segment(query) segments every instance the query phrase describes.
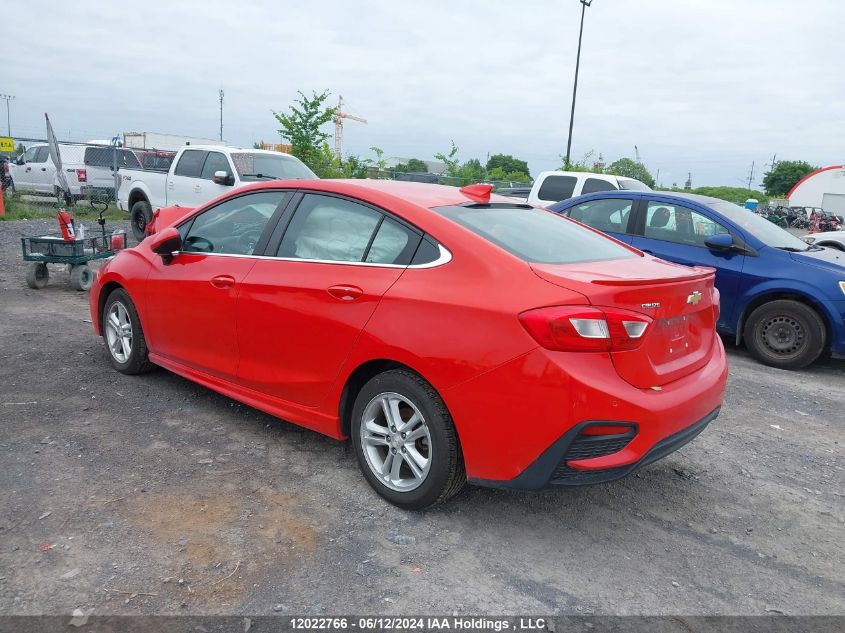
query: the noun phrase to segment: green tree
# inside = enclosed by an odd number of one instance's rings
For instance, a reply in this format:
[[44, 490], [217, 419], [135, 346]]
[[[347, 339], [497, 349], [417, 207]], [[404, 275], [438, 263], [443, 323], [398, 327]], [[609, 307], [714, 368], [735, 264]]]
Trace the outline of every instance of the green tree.
[[320, 129], [323, 125], [330, 121], [334, 113], [334, 108], [322, 106], [331, 93], [326, 90], [319, 94], [313, 91], [311, 98], [299, 91], [300, 98], [295, 99], [288, 112], [282, 113], [273, 111], [273, 114], [282, 127], [279, 131], [282, 138], [290, 143], [292, 154], [301, 160], [319, 175], [319, 170], [325, 166], [325, 157], [324, 147], [330, 135]]
[[497, 168], [501, 168], [506, 173], [522, 173], [530, 176], [530, 172], [526, 161], [520, 160], [515, 158], [511, 155], [495, 154], [488, 159], [485, 169], [489, 172]]
[[605, 170], [605, 173], [620, 176], [637, 179], [650, 187], [654, 187], [655, 183], [654, 178], [643, 164], [625, 156], [610, 164]]
[[769, 196], [776, 197], [782, 197], [802, 178], [813, 171], [817, 168], [804, 161], [778, 161], [769, 172], [764, 175], [763, 183], [765, 191]]
[[408, 171], [416, 173], [428, 173], [428, 168], [425, 162], [420, 159], [415, 158], [411, 158], [407, 163]]
[[[575, 162], [570, 161], [568, 164], [565, 158], [561, 154], [559, 157], [561, 160], [561, 165], [559, 169], [564, 171], [587, 172], [596, 172], [595, 163], [592, 158], [595, 154], [595, 150], [590, 150], [583, 155], [581, 159]], [[601, 174], [601, 169], [597, 171]]]
[[448, 176], [455, 177], [460, 177], [460, 172], [461, 170], [459, 160], [456, 158], [459, 151], [458, 147], [455, 145], [454, 140], [450, 140], [451, 148], [448, 154], [440, 153], [435, 154], [435, 158], [446, 165], [446, 172]]
[[769, 198], [765, 193], [756, 190], [750, 191], [745, 187], [721, 186], [703, 186], [689, 190], [681, 188], [675, 187], [672, 190], [708, 196], [732, 202], [736, 204], [743, 205], [748, 198], [755, 198], [760, 202], [761, 206], [765, 206], [768, 202]]

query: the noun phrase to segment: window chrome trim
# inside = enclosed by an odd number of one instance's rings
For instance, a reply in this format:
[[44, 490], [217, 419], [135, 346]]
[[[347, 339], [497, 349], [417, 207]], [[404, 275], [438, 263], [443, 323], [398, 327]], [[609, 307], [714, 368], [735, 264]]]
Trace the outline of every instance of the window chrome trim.
[[452, 255], [450, 251], [438, 243], [437, 244], [440, 254], [434, 261], [422, 264], [412, 265], [407, 265], [387, 264], [372, 262], [357, 262], [315, 259], [295, 258], [291, 258], [261, 255], [249, 255], [222, 253], [191, 251], [176, 251], [172, 255], [204, 255], [209, 256], [281, 261], [326, 264], [405, 269], [405, 268], [418, 269], [423, 269], [437, 267], [445, 264], [451, 261]]

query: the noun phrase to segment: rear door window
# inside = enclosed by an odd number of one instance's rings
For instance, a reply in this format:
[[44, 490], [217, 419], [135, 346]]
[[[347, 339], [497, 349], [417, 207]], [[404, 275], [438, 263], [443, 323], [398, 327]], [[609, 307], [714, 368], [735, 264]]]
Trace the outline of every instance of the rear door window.
[[49, 155], [49, 146], [40, 146], [37, 150], [35, 157], [31, 162], [40, 163], [44, 163], [48, 161]]
[[180, 158], [175, 170], [174, 175], [178, 176], [193, 177], [200, 177], [203, 164], [205, 160], [206, 152], [198, 150], [185, 150]]
[[532, 208], [501, 205], [484, 205], [480, 206], [452, 206], [435, 208], [441, 214], [506, 251], [528, 262], [555, 264], [569, 264], [582, 262], [633, 258], [639, 255], [607, 237], [583, 227], [555, 213]]
[[104, 167], [108, 167], [112, 166], [113, 160], [113, 151], [111, 148], [103, 147], [86, 147], [84, 154], [84, 164], [89, 166]]
[[618, 189], [609, 181], [597, 178], [587, 178], [582, 189], [581, 194], [585, 194], [606, 191], [614, 191]]
[[538, 199], [546, 201], [560, 201], [572, 197], [577, 182], [577, 178], [573, 176], [559, 175], [549, 175], [543, 182], [538, 193]]
[[305, 194], [283, 236], [277, 252], [278, 257], [335, 262], [363, 262], [377, 264], [408, 265], [419, 243], [420, 235], [405, 225], [368, 206], [347, 199], [317, 194]]
[[571, 218], [596, 229], [605, 232], [625, 233], [629, 232], [629, 221], [634, 200], [628, 199], [614, 199], [593, 200], [567, 209], [563, 213]]

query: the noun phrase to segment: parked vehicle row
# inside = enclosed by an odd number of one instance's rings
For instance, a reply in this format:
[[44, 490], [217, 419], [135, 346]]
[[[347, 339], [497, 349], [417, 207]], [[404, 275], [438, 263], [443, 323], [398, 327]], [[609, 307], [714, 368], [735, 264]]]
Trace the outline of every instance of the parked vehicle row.
[[[59, 144], [63, 166], [70, 190], [70, 194], [75, 198], [89, 197], [96, 193], [113, 197], [115, 188], [115, 159], [119, 168], [141, 168], [141, 163], [133, 150], [94, 145]], [[49, 147], [45, 142], [32, 145], [10, 165], [10, 175], [13, 188], [19, 191], [36, 194], [59, 195], [59, 189], [56, 177], [56, 168], [49, 154]]]
[[[268, 413], [339, 439], [350, 437], [363, 475], [381, 496], [402, 508], [421, 509], [452, 497], [466, 481], [482, 485], [521, 489], [592, 484], [618, 479], [688, 443], [718, 415], [728, 374], [724, 350], [715, 328], [720, 303], [712, 269], [669, 263], [559, 215], [490, 193], [491, 186], [454, 187], [383, 180], [324, 180], [306, 179], [251, 183], [193, 209], [169, 206], [158, 213], [154, 233], [105, 264], [89, 294], [92, 322], [116, 370], [135, 375], [158, 365]], [[253, 151], [245, 168], [233, 149], [223, 155], [241, 180], [274, 169], [302, 168]], [[212, 150], [193, 150], [207, 155], [191, 157], [194, 172], [201, 177]], [[184, 149], [174, 172], [161, 178], [178, 177]], [[222, 161], [207, 173], [223, 172]]]
[[718, 330], [734, 337], [737, 343], [744, 341], [750, 352], [763, 363], [786, 369], [805, 367], [826, 352], [845, 358], [845, 253], [802, 241], [753, 212], [720, 199], [684, 193], [618, 191], [593, 194], [551, 205], [550, 209], [604, 232], [642, 251], [679, 264], [708, 266], [716, 269], [716, 286], [722, 295]]
[[311, 179], [318, 177], [297, 158], [291, 155], [267, 150], [245, 149], [215, 146], [191, 146], [181, 148], [173, 159], [166, 172], [128, 168], [121, 168], [120, 173], [121, 182], [118, 192], [118, 205], [120, 209], [129, 212], [133, 235], [139, 240], [143, 239], [147, 225], [152, 218], [153, 212], [164, 207], [175, 206], [195, 208], [244, 184], [265, 180]]

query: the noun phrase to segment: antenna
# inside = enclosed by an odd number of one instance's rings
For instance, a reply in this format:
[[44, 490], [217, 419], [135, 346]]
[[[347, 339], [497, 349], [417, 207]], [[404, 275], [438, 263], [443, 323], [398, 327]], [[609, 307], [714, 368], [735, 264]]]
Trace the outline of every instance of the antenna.
[[753, 161], [751, 167], [748, 179], [748, 186], [749, 194], [752, 190], [751, 188], [754, 177], [755, 161]]
[[640, 163], [641, 161], [641, 159], [639, 151], [637, 146], [636, 144], [634, 145], [635, 151], [636, 162]]

